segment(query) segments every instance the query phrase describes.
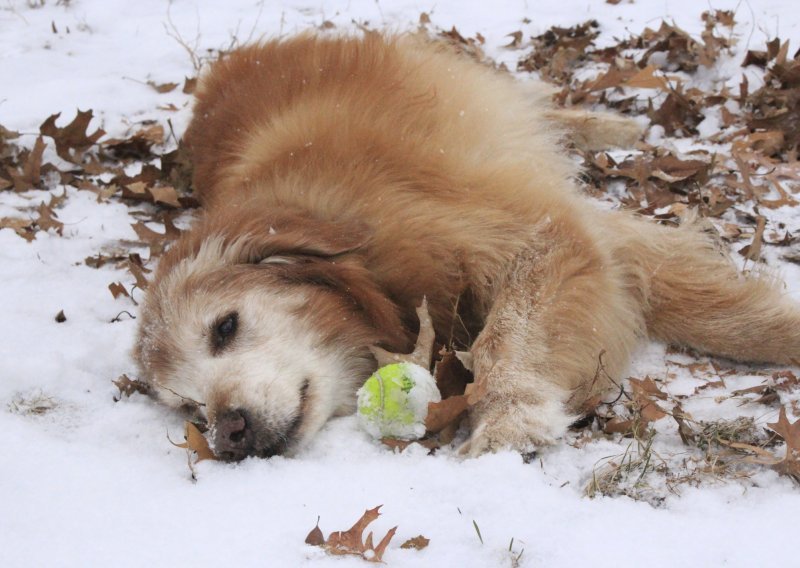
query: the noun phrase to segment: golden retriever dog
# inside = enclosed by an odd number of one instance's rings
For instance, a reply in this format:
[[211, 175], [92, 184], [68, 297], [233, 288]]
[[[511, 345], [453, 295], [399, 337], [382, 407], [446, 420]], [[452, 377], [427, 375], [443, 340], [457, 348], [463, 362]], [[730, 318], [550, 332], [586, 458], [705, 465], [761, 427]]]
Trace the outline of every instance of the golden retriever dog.
[[395, 352], [410, 351], [418, 326], [415, 309], [426, 296], [439, 342], [470, 349], [477, 381], [485, 381], [489, 392], [470, 412], [470, 434], [459, 450], [468, 456], [508, 448], [526, 452], [559, 439], [587, 398], [622, 377], [636, 343], [645, 336], [738, 360], [787, 363], [800, 358], [800, 312], [774, 280], [742, 275], [695, 220], [676, 228], [657, 225], [626, 212], [604, 211], [578, 193], [576, 165], [563, 144], [571, 141], [591, 147], [634, 142], [640, 130], [631, 121], [610, 115], [552, 108], [547, 86], [522, 83], [441, 46], [412, 37], [385, 37], [371, 32], [363, 37], [323, 38], [308, 35], [241, 48], [215, 63], [201, 80], [186, 141], [194, 162], [194, 188], [204, 208], [202, 216], [163, 256], [145, 300], [135, 355], [142, 375], [160, 400], [171, 406], [195, 408], [208, 420], [216, 452], [226, 460], [297, 452], [331, 416], [353, 412], [356, 391], [377, 365], [369, 349], [376, 344]]

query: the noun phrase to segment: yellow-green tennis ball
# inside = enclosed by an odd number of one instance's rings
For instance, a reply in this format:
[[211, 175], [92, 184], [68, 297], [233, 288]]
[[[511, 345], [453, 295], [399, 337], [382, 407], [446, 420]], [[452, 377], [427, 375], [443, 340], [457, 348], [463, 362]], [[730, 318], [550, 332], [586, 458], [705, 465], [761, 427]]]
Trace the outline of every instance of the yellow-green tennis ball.
[[421, 438], [425, 433], [424, 423], [428, 409], [428, 403], [441, 401], [441, 397], [434, 379], [426, 368], [410, 363], [393, 363], [380, 368], [367, 380], [357, 394], [357, 412], [360, 424], [369, 434], [376, 438], [393, 438], [410, 440]]

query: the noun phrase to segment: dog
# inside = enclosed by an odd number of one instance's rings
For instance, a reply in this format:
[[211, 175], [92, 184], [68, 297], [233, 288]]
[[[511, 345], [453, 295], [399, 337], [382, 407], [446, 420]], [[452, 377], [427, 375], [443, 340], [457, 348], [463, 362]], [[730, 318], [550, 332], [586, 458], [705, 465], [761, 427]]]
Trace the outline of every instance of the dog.
[[640, 128], [628, 118], [550, 106], [550, 88], [535, 82], [525, 84], [437, 44], [410, 36], [388, 37], [369, 32], [362, 37], [323, 38], [307, 35], [240, 48], [214, 64], [198, 84], [193, 116], [184, 139], [193, 159], [193, 187], [203, 207], [202, 217], [163, 255], [142, 307], [135, 355], [141, 375], [161, 402], [196, 412], [209, 422], [216, 454], [227, 460], [297, 453], [332, 416], [354, 412], [355, 392], [377, 366], [369, 348], [376, 345], [395, 352], [410, 352], [418, 326], [414, 309], [426, 296], [439, 343], [470, 349], [476, 380], [487, 385], [487, 394], [469, 412], [470, 435], [459, 450], [470, 457], [506, 448], [526, 452], [555, 442], [574, 419], [585, 401], [622, 377], [636, 344], [645, 336], [736, 360], [787, 364], [800, 358], [800, 312], [773, 278], [742, 276], [699, 221], [688, 219], [677, 228], [655, 224], [628, 212], [602, 210], [579, 193], [576, 166], [564, 144], [602, 147], [614, 142], [634, 143]]

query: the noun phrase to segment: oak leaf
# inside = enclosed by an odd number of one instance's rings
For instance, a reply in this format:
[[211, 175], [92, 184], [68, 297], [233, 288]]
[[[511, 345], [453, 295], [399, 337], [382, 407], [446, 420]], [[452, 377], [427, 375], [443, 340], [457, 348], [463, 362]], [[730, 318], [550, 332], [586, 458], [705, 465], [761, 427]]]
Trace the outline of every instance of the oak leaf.
[[6, 217], [4, 218], [0, 218], [0, 229], [10, 228], [19, 236], [30, 242], [34, 240], [36, 232], [35, 223], [23, 219]]
[[41, 172], [42, 168], [43, 152], [46, 145], [40, 135], [36, 140], [34, 147], [27, 155], [20, 172], [9, 172], [13, 182], [14, 190], [19, 192], [34, 188], [39, 187], [41, 183]]
[[93, 117], [92, 110], [84, 111], [78, 110], [75, 118], [66, 127], [57, 127], [56, 122], [61, 113], [52, 114], [40, 127], [41, 134], [51, 137], [55, 141], [57, 154], [64, 160], [74, 163], [80, 163], [83, 153], [95, 144], [106, 133], [100, 128], [90, 135], [87, 135], [87, 129]]
[[653, 399], [666, 400], [667, 395], [661, 391], [651, 378], [647, 377], [642, 380], [632, 378], [628, 379], [633, 391], [633, 397], [634, 401], [637, 405], [642, 418], [647, 422], [654, 422], [668, 415]]
[[63, 223], [57, 219], [56, 215], [49, 206], [42, 202], [38, 209], [39, 218], [37, 219], [36, 223], [41, 230], [46, 231], [53, 228], [60, 236], [63, 232]]
[[800, 418], [793, 423], [790, 423], [787, 417], [785, 407], [781, 407], [778, 421], [774, 423], [769, 423], [766, 425], [783, 438], [786, 444], [786, 453], [782, 461], [776, 463], [771, 467], [782, 474], [788, 476], [800, 483]]
[[149, 386], [148, 384], [138, 380], [131, 380], [125, 373], [117, 379], [111, 382], [119, 389], [119, 397], [126, 396], [130, 397], [133, 393], [148, 394], [149, 390]]
[[339, 531], [331, 533], [326, 541], [320, 542], [323, 535], [319, 527], [319, 519], [315, 527], [306, 538], [306, 543], [323, 547], [331, 555], [357, 555], [370, 562], [381, 563], [386, 548], [396, 532], [397, 526], [390, 529], [377, 545], [374, 545], [371, 531], [364, 541], [363, 533], [367, 526], [380, 516], [379, 510], [381, 505], [371, 509], [367, 510], [357, 522], [347, 531]]

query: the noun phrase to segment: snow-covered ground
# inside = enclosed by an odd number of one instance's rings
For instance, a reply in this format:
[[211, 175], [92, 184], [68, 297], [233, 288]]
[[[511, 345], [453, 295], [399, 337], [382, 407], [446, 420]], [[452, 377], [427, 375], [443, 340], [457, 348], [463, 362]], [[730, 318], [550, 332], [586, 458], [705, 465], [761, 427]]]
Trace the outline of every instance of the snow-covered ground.
[[[182, 420], [138, 394], [115, 403], [117, 389], [111, 382], [123, 373], [136, 374], [131, 357], [136, 321], [119, 312], [137, 313], [132, 299], [111, 297], [107, 285], [120, 281], [129, 288], [134, 278], [111, 264], [91, 269], [83, 259], [136, 239], [130, 206], [112, 199], [100, 203], [94, 193], [70, 188], [57, 216], [64, 223], [63, 236], [40, 231], [30, 243], [4, 228], [0, 234], [0, 566], [296, 566], [308, 564], [362, 566], [360, 557], [332, 557], [303, 541], [319, 517], [323, 532], [348, 529], [364, 510], [383, 503], [382, 515], [371, 528], [380, 536], [396, 524], [400, 527], [383, 559], [391, 566], [798, 566], [794, 529], [800, 494], [794, 482], [764, 467], [747, 470], [747, 476], [706, 476], [684, 484], [650, 476], [654, 498], [585, 497], [587, 485], [611, 456], [620, 460], [631, 440], [600, 437], [588, 442], [577, 435], [528, 464], [511, 452], [462, 461], [446, 449], [432, 457], [420, 446], [396, 454], [367, 438], [352, 417], [333, 420], [311, 446], [294, 459], [247, 460], [235, 465], [204, 461], [196, 466], [196, 482], [189, 473], [186, 452], [169, 443], [182, 437]], [[624, 0], [616, 6], [599, 0], [460, 2], [357, 0], [213, 1], [191, 0], [1, 0], [0, 5], [0, 125], [22, 133], [19, 145], [32, 147], [40, 125], [51, 113], [62, 112], [61, 125], [79, 108], [95, 111], [93, 125], [119, 137], [142, 120], [170, 121], [179, 136], [188, 122], [190, 97], [178, 89], [162, 95], [144, 83], [180, 82], [197, 73], [179, 37], [199, 54], [255, 39], [289, 34], [332, 22], [339, 31], [361, 26], [398, 31], [416, 28], [421, 12], [429, 13], [432, 27], [457, 28], [464, 37], [484, 36], [486, 53], [514, 70], [520, 53], [502, 48], [512, 31], [536, 36], [552, 25], [570, 26], [592, 18], [601, 23], [600, 45], [668, 18], [695, 36], [703, 30], [700, 13], [711, 8], [736, 10], [739, 62], [745, 49], [760, 49], [774, 36], [793, 40], [790, 55], [800, 34], [800, 11], [795, 0], [710, 1], [672, 0]], [[671, 377], [670, 395], [689, 394], [703, 382], [681, 366], [693, 360], [655, 345], [642, 347], [630, 376]], [[776, 421], [777, 407], [722, 399], [712, 387], [686, 403], [686, 410], [705, 420], [753, 416], [760, 425]], [[0, 192], [0, 218], [33, 216], [31, 208], [63, 191], [53, 178], [50, 191]], [[697, 455], [681, 444], [675, 423], [659, 424], [658, 458], [673, 464]], [[744, 366], [725, 379], [728, 390], [758, 385], [763, 378]], [[800, 297], [800, 273], [789, 264], [782, 266], [791, 294]], [[398, 544], [422, 533], [431, 543], [422, 551], [400, 549]], [[784, 210], [773, 213], [797, 230], [800, 212]], [[51, 143], [45, 151], [45, 161], [58, 162]], [[53, 319], [61, 309], [67, 318], [62, 324]]]

